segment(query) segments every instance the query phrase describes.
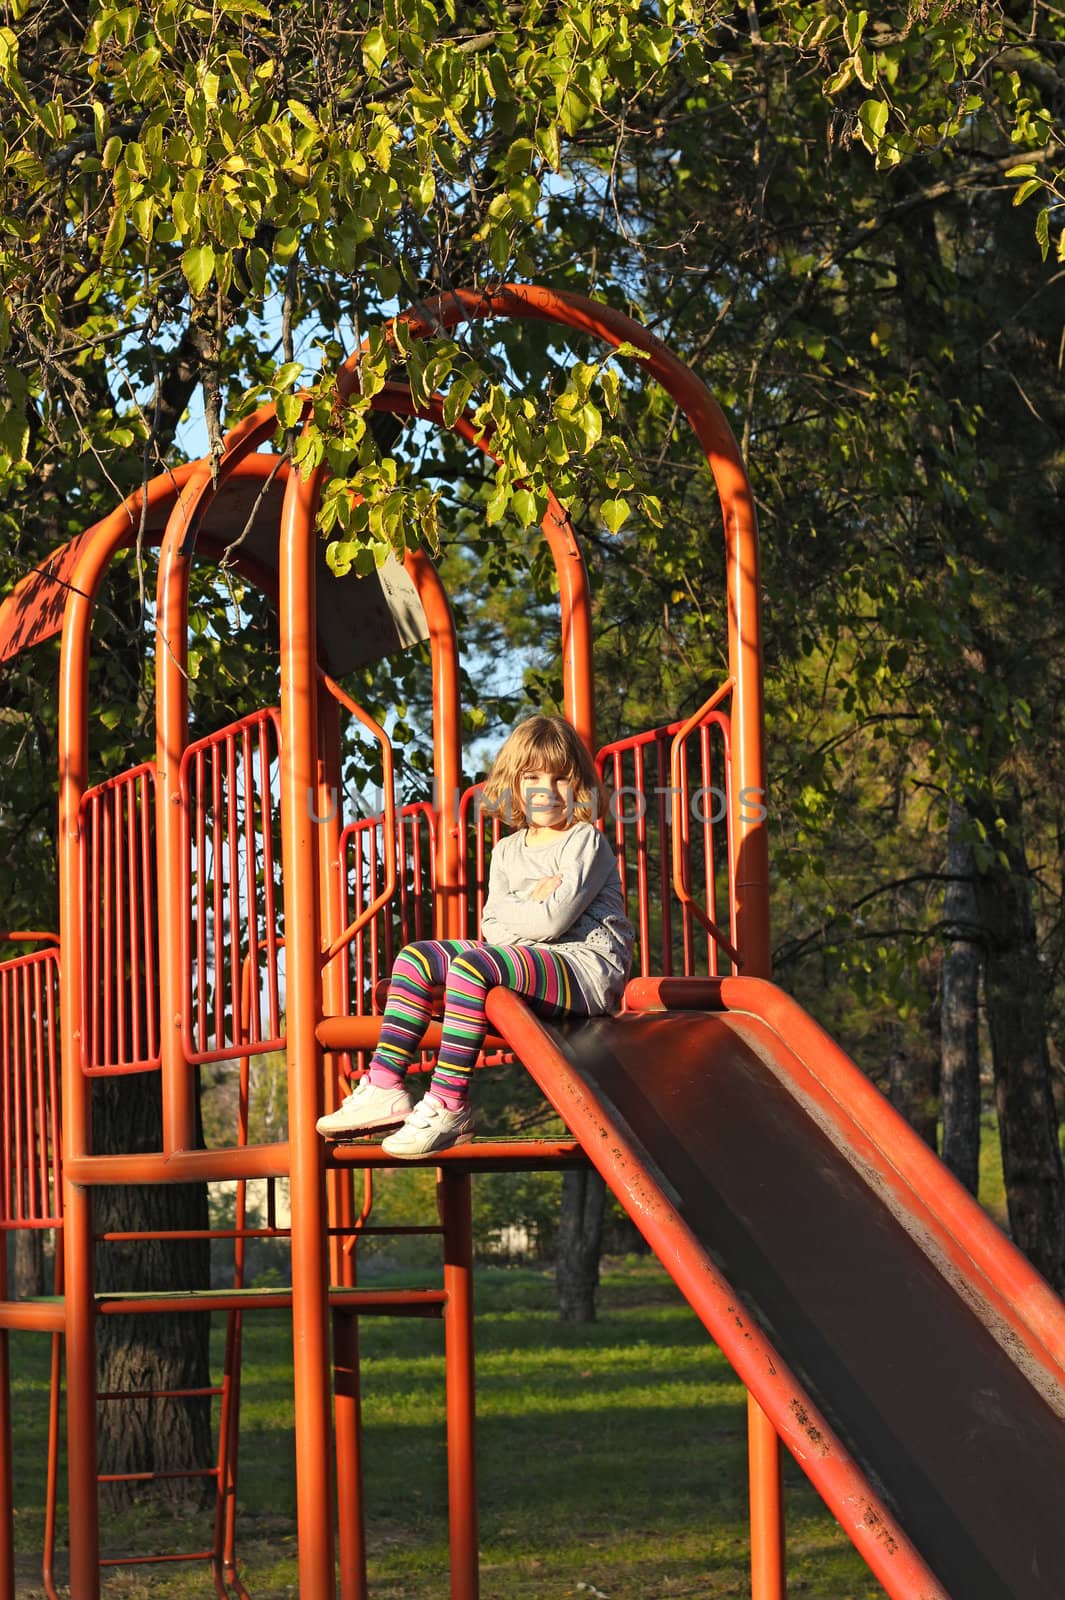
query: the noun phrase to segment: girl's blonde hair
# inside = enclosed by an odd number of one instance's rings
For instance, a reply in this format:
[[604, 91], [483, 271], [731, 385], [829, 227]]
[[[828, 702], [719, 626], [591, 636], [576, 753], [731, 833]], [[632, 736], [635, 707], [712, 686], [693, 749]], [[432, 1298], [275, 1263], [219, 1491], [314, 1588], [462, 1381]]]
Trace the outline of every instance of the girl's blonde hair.
[[541, 769], [567, 781], [574, 790], [573, 820], [593, 821], [606, 816], [607, 797], [591, 757], [572, 724], [560, 716], [536, 715], [521, 722], [508, 736], [496, 757], [484, 785], [482, 803], [485, 809], [498, 813], [503, 821], [514, 827], [524, 826], [527, 821], [521, 791], [521, 778], [526, 772]]

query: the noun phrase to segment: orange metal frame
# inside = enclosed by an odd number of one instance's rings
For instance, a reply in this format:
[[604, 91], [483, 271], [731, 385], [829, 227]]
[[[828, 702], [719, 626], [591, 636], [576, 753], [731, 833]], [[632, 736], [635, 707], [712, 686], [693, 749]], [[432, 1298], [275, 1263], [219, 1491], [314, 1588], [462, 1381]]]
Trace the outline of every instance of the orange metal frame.
[[[505, 1166], [565, 1166], [585, 1159], [571, 1139], [520, 1145], [480, 1142], [437, 1159], [444, 1287], [418, 1296], [371, 1294], [357, 1287], [354, 1241], [368, 1228], [377, 1148], [326, 1149], [314, 1126], [338, 1082], [345, 1053], [373, 1042], [373, 1014], [346, 1017], [350, 950], [361, 958], [376, 918], [397, 904], [397, 821], [389, 799], [380, 833], [385, 879], [346, 922], [340, 790], [340, 711], [365, 716], [321, 671], [316, 636], [315, 521], [326, 468], [305, 479], [260, 451], [277, 428], [269, 405], [231, 431], [219, 462], [200, 461], [153, 480], [83, 535], [70, 555], [62, 630], [59, 720], [59, 1023], [62, 1118], [62, 1213], [45, 1210], [46, 1170], [34, 1191], [36, 1216], [9, 1199], [3, 1226], [55, 1226], [60, 1243], [62, 1303], [19, 1304], [0, 1283], [0, 1405], [6, 1404], [6, 1330], [31, 1326], [64, 1338], [66, 1369], [71, 1591], [83, 1600], [99, 1595], [96, 1433], [96, 1317], [124, 1308], [96, 1294], [93, 1195], [97, 1184], [239, 1180], [233, 1291], [221, 1301], [230, 1313], [212, 1567], [217, 1593], [238, 1592], [233, 1530], [241, 1315], [252, 1305], [290, 1306], [293, 1321], [300, 1593], [303, 1600], [332, 1600], [336, 1593], [335, 1530], [339, 1505], [341, 1596], [359, 1600], [367, 1593], [361, 1503], [357, 1316], [368, 1313], [441, 1315], [445, 1320], [452, 1599], [478, 1596], [470, 1173]], [[765, 797], [757, 531], [752, 495], [737, 446], [720, 409], [696, 375], [633, 319], [581, 296], [515, 285], [489, 295], [459, 290], [405, 317], [416, 337], [477, 319], [526, 318], [642, 352], [642, 366], [685, 414], [713, 472], [720, 499], [727, 568], [729, 679], [688, 723], [610, 747], [599, 758], [616, 780], [631, 760], [636, 790], [646, 788], [645, 755], [674, 786], [673, 807], [614, 823], [638, 902], [642, 972], [674, 964], [670, 887], [648, 877], [648, 826], [673, 839], [672, 884], [681, 909], [679, 967], [694, 972], [696, 929], [706, 941], [706, 972], [718, 974], [722, 953], [749, 978], [769, 975], [767, 846], [764, 811], [749, 801]], [[240, 479], [260, 484], [283, 481], [277, 589], [280, 630], [280, 706], [190, 748], [188, 692], [188, 580], [198, 531], [221, 488]], [[113, 556], [134, 540], [142, 512], [167, 521], [160, 543], [156, 616], [157, 743], [153, 762], [94, 790], [90, 787], [88, 662], [94, 604]], [[432, 651], [435, 783], [432, 879], [435, 932], [464, 934], [483, 888], [485, 844], [478, 835], [471, 872], [462, 779], [458, 652], [450, 605], [430, 560], [414, 552], [405, 561], [425, 611]], [[542, 524], [559, 576], [566, 712], [595, 750], [591, 610], [587, 574], [569, 517], [552, 498]], [[147, 1155], [101, 1156], [94, 1150], [90, 1098], [93, 1075], [150, 1070], [161, 1073], [163, 1148]], [[772, 1426], [753, 1402], [749, 1414], [753, 1596], [783, 1600], [784, 1576], [779, 1444]], [[243, 1288], [244, 1182], [284, 1176], [290, 1180], [292, 1292], [258, 1295]], [[282, 1041], [277, 998], [258, 1016], [261, 962], [273, 997], [283, 943], [288, 1094], [288, 1142], [258, 1147], [247, 1143], [247, 1071], [252, 1056]], [[729, 933], [718, 926], [714, 835], [702, 824], [703, 893], [693, 890], [686, 802], [688, 736], [698, 741], [703, 785], [709, 783], [711, 738], [722, 740]], [[219, 1150], [196, 1149], [195, 1062], [228, 1057], [240, 1062], [242, 1114], [232, 1146]], [[274, 863], [259, 859], [248, 809], [257, 740], [259, 788], [268, 786], [265, 728], [276, 726], [284, 932], [274, 926]], [[0, 1600], [14, 1594], [10, 1504], [10, 1417], [0, 1414], [6, 1515], [0, 1516]], [[191, 853], [214, 864], [215, 955], [207, 948], [203, 905], [194, 928]], [[415, 407], [406, 388], [389, 383], [374, 408], [443, 425], [441, 400]], [[56, 1148], [58, 1129], [40, 1124], [15, 1159]], [[652, 957], [649, 905], [665, 906], [660, 960]], [[358, 379], [354, 358], [338, 373], [338, 403], [347, 403]], [[153, 892], [155, 942], [147, 971], [138, 968], [138, 941], [149, 940]], [[211, 824], [190, 815], [201, 789], [211, 789]], [[461, 417], [454, 430], [474, 448], [491, 449]], [[245, 815], [217, 823], [235, 794], [244, 794]], [[216, 983], [214, 1023], [204, 1010], [208, 969]], [[218, 926], [229, 927], [225, 998]], [[106, 995], [134, 975], [112, 1018]], [[183, 1297], [182, 1305], [216, 1309], [220, 1298]], [[351, 1184], [356, 1167], [366, 1174], [361, 1204]], [[232, 923], [247, 915], [243, 955]], [[252, 881], [262, 876], [264, 902], [252, 904]], [[167, 1309], [167, 1296], [137, 1310]]]

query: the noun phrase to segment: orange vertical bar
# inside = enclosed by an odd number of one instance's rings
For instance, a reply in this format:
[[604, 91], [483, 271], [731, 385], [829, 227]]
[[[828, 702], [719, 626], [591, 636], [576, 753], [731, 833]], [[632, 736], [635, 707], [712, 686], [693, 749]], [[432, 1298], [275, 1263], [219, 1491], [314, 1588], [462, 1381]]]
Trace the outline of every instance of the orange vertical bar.
[[437, 816], [436, 843], [436, 938], [461, 937], [463, 924], [458, 810], [461, 791], [461, 718], [457, 646], [454, 621], [446, 593], [433, 564], [421, 550], [407, 550], [404, 564], [418, 591], [430, 633], [433, 681], [435, 804]]
[[[333, 1311], [334, 1421], [339, 1539], [338, 1550], [341, 1600], [365, 1600], [367, 1589], [361, 1429], [359, 1334], [357, 1317], [342, 1311]], [[341, 746], [338, 703], [331, 694], [319, 694], [318, 786], [316, 804], [323, 946], [330, 947], [345, 927], [342, 845]], [[354, 1227], [353, 1170], [335, 1168], [326, 1175], [330, 1222], [338, 1231]], [[344, 1010], [349, 949], [345, 947], [326, 965], [323, 977], [323, 1009], [332, 1016]], [[331, 1281], [353, 1287], [357, 1278], [354, 1238], [337, 1233], [330, 1239]], [[336, 1088], [333, 1058], [327, 1057], [331, 1065], [325, 1076], [324, 1090], [328, 1106], [334, 1103]], [[396, 845], [382, 828], [385, 849]]]
[[[60, 1014], [64, 1160], [92, 1153], [88, 1080], [81, 1070], [86, 1030], [84, 969], [86, 959], [80, 802], [87, 786], [87, 690], [89, 629], [93, 597], [112, 550], [121, 538], [125, 516], [118, 512], [100, 527], [105, 537], [89, 542], [67, 592], [61, 652], [58, 737], [59, 781], [58, 878], [60, 925]], [[96, 1489], [96, 1360], [93, 1291], [93, 1227], [91, 1190], [74, 1186], [64, 1177], [63, 1211], [70, 1572], [71, 1592], [87, 1600], [97, 1600], [99, 1593], [99, 1546]]]
[[315, 1126], [322, 1107], [322, 1062], [315, 1029], [321, 1013], [322, 943], [316, 828], [310, 814], [317, 792], [315, 516], [321, 479], [292, 474], [288, 480], [282, 513], [279, 558], [279, 601], [281, 689], [281, 832], [285, 889], [289, 1110], [289, 1139], [291, 1162], [293, 1323], [299, 1582], [300, 1600], [333, 1600], [335, 1593], [334, 1552], [334, 1508], [329, 1393], [325, 1194], [323, 1148]]
[[363, 1490], [363, 1463], [359, 1342], [357, 1318], [349, 1311], [339, 1307], [333, 1314], [333, 1328], [338, 1511], [339, 1515], [339, 1563], [341, 1600], [365, 1600], [367, 1593], [366, 1547]]
[[[164, 1151], [169, 1154], [194, 1148], [196, 1142], [193, 1079], [185, 1057], [182, 1022], [185, 1000], [185, 967], [188, 956], [183, 927], [189, 908], [182, 904], [184, 829], [180, 766], [188, 739], [188, 691], [187, 687], [189, 539], [201, 501], [211, 493], [210, 463], [201, 462], [173, 507], [160, 548], [157, 578], [156, 629], [156, 758], [157, 780], [156, 833], [161, 1090]], [[202, 920], [205, 910], [201, 902], [197, 910]]]
[[139, 815], [138, 794], [144, 779], [135, 779], [127, 787], [127, 820], [125, 841], [127, 858], [128, 912], [127, 942], [129, 966], [130, 1029], [130, 1060], [144, 1060], [146, 1050], [142, 1014], [143, 994], [142, 983], [146, 982], [149, 969], [143, 966], [144, 956], [139, 917], [139, 884], [137, 842]]
[[[662, 915], [661, 945], [662, 951], [661, 969], [664, 975], [671, 975], [673, 970], [672, 903], [670, 879], [671, 851], [669, 837], [672, 811], [668, 797], [669, 769], [666, 737], [659, 732], [655, 737], [656, 804], [659, 846], [659, 893], [661, 897]], [[642, 975], [648, 975], [645, 968]]]
[[270, 774], [271, 760], [266, 722], [259, 725], [258, 761], [263, 859], [264, 934], [266, 943], [268, 979], [268, 1019], [269, 1037], [276, 1038], [280, 1031], [280, 1002], [279, 997], [277, 911], [275, 892], [275, 858], [273, 832], [275, 812]]
[[[0, 970], [0, 1065], [3, 1069], [0, 1079], [0, 1137], [3, 1149], [9, 1152], [12, 1146], [11, 1131], [11, 1098], [10, 1093], [15, 1064], [15, 1053], [12, 1029], [14, 1025], [11, 1010], [14, 970]], [[4, 1161], [2, 1169], [2, 1197], [4, 1214], [9, 1217], [14, 1216], [14, 1194], [15, 1172], [11, 1161]]]
[[594, 757], [596, 747], [596, 734], [590, 588], [586, 566], [568, 513], [551, 493], [541, 526], [553, 557], [559, 581], [561, 620], [564, 710]]
[[223, 816], [223, 792], [221, 766], [222, 751], [217, 744], [210, 748], [211, 794], [211, 846], [213, 963], [214, 985], [214, 1022], [211, 1049], [223, 1048], [225, 1041], [225, 982], [226, 964], [225, 955], [226, 925], [224, 899], [224, 846], [225, 824]]
[[101, 901], [92, 911], [99, 917], [103, 931], [103, 972], [102, 985], [93, 998], [93, 1004], [102, 1009], [102, 1065], [115, 1063], [113, 1003], [115, 994], [113, 919], [112, 836], [111, 813], [115, 799], [115, 789], [107, 789], [102, 808], [102, 855], [103, 863]]
[[[210, 1048], [207, 981], [208, 959], [207, 937], [208, 921], [206, 901], [207, 883], [206, 865], [207, 855], [207, 825], [208, 803], [205, 797], [206, 756], [204, 749], [197, 749], [194, 756], [195, 788], [189, 803], [194, 807], [196, 864], [195, 883], [196, 907], [196, 952], [195, 956], [196, 990], [196, 1013], [194, 1043], [199, 1052]], [[191, 1005], [191, 961], [190, 972], [184, 987], [183, 1004]]]
[[437, 1189], [444, 1239], [445, 1339], [451, 1587], [450, 1600], [478, 1600], [479, 1584], [476, 1479], [473, 1271], [471, 1184], [470, 1175], [447, 1168], [437, 1168]]
[[[143, 908], [143, 950], [147, 1036], [146, 1051], [148, 1059], [155, 1059], [159, 1051], [159, 1014], [158, 1010], [155, 920], [155, 899], [152, 880], [151, 835], [155, 797], [155, 784], [146, 773], [141, 778], [140, 832], [141, 888]], [[189, 912], [186, 904], [184, 915], [187, 919]]]
[[751, 1532], [751, 1572], [752, 1600], [764, 1600], [768, 1597], [783, 1597], [786, 1593], [786, 1561], [781, 1454], [780, 1442], [772, 1423], [752, 1395], [748, 1394], [749, 1499]]
[[11, 1136], [5, 1144], [6, 1157], [12, 1168], [13, 1178], [13, 1204], [9, 1215], [14, 1221], [24, 1217], [24, 1167], [25, 1166], [23, 1084], [29, 1045], [27, 1034], [28, 1022], [28, 998], [26, 988], [26, 968], [23, 963], [13, 973], [13, 1001], [11, 1069], [12, 1102], [11, 1113]]
[[35, 1045], [34, 1056], [36, 1064], [35, 1105], [35, 1125], [38, 1153], [39, 1214], [42, 1218], [52, 1215], [49, 1175], [48, 1141], [48, 1107], [46, 1057], [49, 1049], [46, 1021], [48, 1001], [47, 997], [50, 986], [50, 964], [35, 963], [34, 975]]
[[[9, 1334], [5, 1327], [0, 1332], [0, 1494], [3, 1498], [0, 1513], [0, 1600], [15, 1600], [14, 1536], [13, 1531], [13, 1474]], [[7, 1239], [5, 1235], [0, 1241], [0, 1299], [8, 1299]]]

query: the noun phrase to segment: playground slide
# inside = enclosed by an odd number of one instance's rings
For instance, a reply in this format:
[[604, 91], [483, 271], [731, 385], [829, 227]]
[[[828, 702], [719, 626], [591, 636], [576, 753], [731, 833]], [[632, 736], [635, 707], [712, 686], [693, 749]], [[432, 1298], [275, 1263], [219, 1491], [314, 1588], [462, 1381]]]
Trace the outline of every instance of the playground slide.
[[636, 1011], [565, 1030], [543, 1027], [514, 996], [495, 991], [488, 1010], [650, 1242], [891, 1595], [918, 1600], [1061, 1600], [1065, 1593], [1065, 1308], [870, 1084], [806, 1014], [772, 985], [750, 978], [702, 984], [720, 1010]]

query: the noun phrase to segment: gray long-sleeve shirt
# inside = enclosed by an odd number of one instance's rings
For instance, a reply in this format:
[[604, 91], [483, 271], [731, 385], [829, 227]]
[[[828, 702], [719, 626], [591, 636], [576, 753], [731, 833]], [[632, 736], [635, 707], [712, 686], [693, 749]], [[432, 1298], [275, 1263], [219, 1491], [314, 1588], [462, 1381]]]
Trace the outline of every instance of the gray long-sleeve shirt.
[[[573, 971], [590, 1014], [614, 1011], [619, 1005], [631, 964], [635, 933], [627, 917], [614, 854], [608, 839], [590, 823], [578, 822], [545, 846], [529, 847], [526, 829], [500, 839], [492, 854], [488, 894], [482, 915], [480, 935], [486, 943], [503, 945], [549, 943]], [[540, 879], [559, 875], [563, 881], [541, 902], [530, 897]]]

